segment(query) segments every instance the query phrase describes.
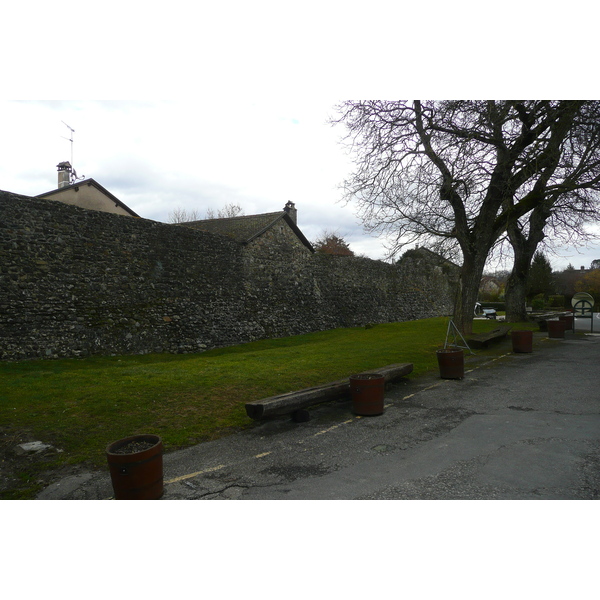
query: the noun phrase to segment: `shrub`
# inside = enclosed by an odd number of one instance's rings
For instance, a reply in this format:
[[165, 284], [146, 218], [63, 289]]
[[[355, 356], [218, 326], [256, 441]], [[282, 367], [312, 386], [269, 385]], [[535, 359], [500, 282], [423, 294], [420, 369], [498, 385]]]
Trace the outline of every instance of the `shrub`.
[[565, 299], [564, 295], [550, 295], [548, 301], [548, 305], [551, 307], [557, 307], [561, 308], [565, 306]]
[[531, 304], [533, 310], [542, 310], [544, 307], [544, 301], [543, 294], [540, 294], [532, 299]]

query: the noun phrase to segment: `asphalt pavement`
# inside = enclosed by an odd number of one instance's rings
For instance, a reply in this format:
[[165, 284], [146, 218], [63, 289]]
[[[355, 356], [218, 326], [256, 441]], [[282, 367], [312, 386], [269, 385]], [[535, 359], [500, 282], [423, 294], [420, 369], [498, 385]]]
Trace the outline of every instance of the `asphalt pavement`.
[[[199, 500], [418, 499], [561, 499], [599, 499], [600, 491], [600, 320], [594, 322], [595, 335], [590, 333], [589, 319], [577, 323], [576, 332], [567, 332], [564, 339], [549, 339], [547, 333], [535, 332], [533, 353], [513, 354], [509, 337], [499, 345], [499, 357], [465, 351], [465, 377], [461, 380], [444, 380], [436, 373], [403, 379], [387, 388], [383, 415], [362, 418], [353, 414], [350, 399], [313, 406], [309, 422], [296, 423], [286, 416], [268, 420], [246, 431], [164, 455], [164, 500]], [[111, 499], [113, 494], [108, 469], [104, 471], [81, 473], [55, 482], [39, 494], [38, 499]]]

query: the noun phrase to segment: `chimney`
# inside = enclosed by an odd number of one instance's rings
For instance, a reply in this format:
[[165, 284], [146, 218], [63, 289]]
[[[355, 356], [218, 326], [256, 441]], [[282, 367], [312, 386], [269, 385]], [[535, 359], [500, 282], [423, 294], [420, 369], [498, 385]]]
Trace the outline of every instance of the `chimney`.
[[285, 206], [283, 210], [288, 213], [288, 214], [296, 225], [297, 223], [297, 210], [294, 203], [290, 201], [288, 201]]
[[58, 189], [71, 185], [71, 176], [72, 168], [71, 164], [67, 161], [59, 163], [57, 166], [58, 172]]

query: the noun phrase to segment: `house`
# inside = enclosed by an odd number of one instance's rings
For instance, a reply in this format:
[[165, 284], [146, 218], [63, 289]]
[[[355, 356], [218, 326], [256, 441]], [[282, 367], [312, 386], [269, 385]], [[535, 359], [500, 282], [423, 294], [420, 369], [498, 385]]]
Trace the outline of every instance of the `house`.
[[75, 173], [70, 163], [66, 161], [58, 164], [58, 189], [34, 196], [42, 199], [55, 200], [83, 208], [139, 218], [137, 214], [92, 178], [77, 181]]
[[497, 277], [484, 275], [481, 280], [479, 288], [479, 292], [482, 294], [486, 294], [489, 296], [498, 296], [502, 292], [504, 285]]
[[256, 245], [263, 241], [295, 245], [311, 252], [315, 251], [312, 245], [297, 226], [297, 210], [293, 202], [288, 201], [282, 211], [262, 214], [224, 218], [218, 218], [187, 222], [181, 225], [230, 237], [245, 245]]

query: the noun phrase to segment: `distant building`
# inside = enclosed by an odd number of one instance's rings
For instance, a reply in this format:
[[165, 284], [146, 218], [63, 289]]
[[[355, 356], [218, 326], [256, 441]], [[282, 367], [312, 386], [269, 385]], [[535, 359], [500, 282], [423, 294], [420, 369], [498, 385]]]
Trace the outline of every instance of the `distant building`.
[[70, 163], [66, 161], [58, 164], [58, 189], [34, 196], [42, 199], [55, 200], [87, 209], [140, 218], [136, 213], [92, 178], [76, 181], [75, 173]]
[[485, 294], [492, 296], [500, 294], [503, 288], [503, 284], [496, 277], [490, 276], [483, 276], [480, 283], [479, 292]]

